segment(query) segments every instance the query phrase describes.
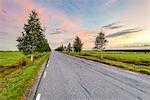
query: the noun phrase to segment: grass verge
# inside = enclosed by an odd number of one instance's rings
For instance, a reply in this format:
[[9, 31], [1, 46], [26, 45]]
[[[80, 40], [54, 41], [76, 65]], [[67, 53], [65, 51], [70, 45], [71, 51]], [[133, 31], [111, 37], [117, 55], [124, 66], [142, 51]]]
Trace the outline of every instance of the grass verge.
[[22, 67], [17, 68], [15, 71], [11, 72], [11, 74], [9, 74], [2, 78], [0, 78], [0, 99], [5, 100], [18, 100], [23, 99], [23, 97], [28, 89], [32, 84], [34, 81], [35, 77], [42, 65], [48, 58], [50, 54], [51, 53], [48, 53], [39, 58], [34, 61], [34, 62]]
[[68, 52], [63, 52], [63, 53], [73, 56], [81, 58], [84, 58], [90, 60], [96, 61], [107, 64], [118, 67], [123, 69], [130, 70], [131, 71], [140, 73], [150, 75], [150, 66], [141, 65], [137, 65], [132, 63], [127, 63], [119, 61], [107, 59], [106, 58], [100, 59], [100, 57], [98, 56], [93, 56], [90, 54], [86, 54], [86, 55], [83, 53]]

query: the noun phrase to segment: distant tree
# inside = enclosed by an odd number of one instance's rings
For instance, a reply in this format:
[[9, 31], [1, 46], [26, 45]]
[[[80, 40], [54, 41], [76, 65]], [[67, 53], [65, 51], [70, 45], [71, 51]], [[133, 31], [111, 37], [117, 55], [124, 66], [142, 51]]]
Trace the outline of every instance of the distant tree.
[[77, 36], [74, 41], [73, 46], [74, 51], [76, 52], [80, 52], [82, 49], [83, 43], [82, 43], [80, 38]]
[[64, 46], [62, 44], [60, 47], [61, 52], [62, 51], [64, 51]]
[[95, 43], [95, 49], [99, 50], [103, 50], [105, 47], [107, 42], [108, 42], [105, 37], [105, 34], [102, 32], [100, 32], [96, 38]]
[[70, 42], [67, 47], [67, 51], [70, 51], [68, 52], [72, 51], [72, 47]]
[[56, 51], [62, 51], [60, 52], [64, 51], [64, 46], [63, 45], [59, 46], [59, 47], [54, 50]]
[[33, 53], [36, 52], [41, 52], [50, 51], [50, 48], [48, 43], [46, 39], [44, 34], [43, 33], [44, 31], [42, 27], [41, 28], [41, 24], [40, 21], [38, 17], [38, 13], [33, 10], [29, 16], [29, 18], [27, 24], [24, 24], [24, 29], [23, 27], [24, 31], [22, 32], [22, 36], [20, 37], [18, 37], [17, 42], [18, 40], [18, 44], [17, 46], [20, 52], [21, 51], [25, 53], [23, 54], [28, 54], [26, 55], [30, 54], [31, 58], [31, 61], [33, 61]]
[[[105, 47], [107, 42], [108, 42], [105, 37], [105, 34], [102, 32], [100, 32], [96, 38], [95, 43], [95, 47], [93, 47], [97, 50], [98, 50], [102, 51]], [[102, 58], [102, 53], [101, 56], [100, 58]]]
[[67, 49], [67, 47], [65, 46], [63, 48], [65, 52]]

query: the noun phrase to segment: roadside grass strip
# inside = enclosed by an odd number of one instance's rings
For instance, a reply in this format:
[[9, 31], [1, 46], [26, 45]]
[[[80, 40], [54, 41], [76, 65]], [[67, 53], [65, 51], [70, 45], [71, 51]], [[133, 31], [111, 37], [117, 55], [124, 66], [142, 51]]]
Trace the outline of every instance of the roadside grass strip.
[[[115, 52], [116, 53], [111, 52], [102, 52], [102, 54], [103, 58], [101, 60], [100, 57], [100, 52], [92, 51], [84, 51], [79, 53], [71, 52], [63, 52], [63, 53], [73, 56], [86, 59], [100, 62], [106, 64], [114, 66], [120, 68], [140, 73], [150, 75], [150, 53], [146, 54], [139, 53], [135, 54], [137, 53], [125, 53], [121, 52], [123, 53], [117, 52], [119, 53]], [[108, 55], [106, 54], [108, 53]], [[140, 60], [141, 59], [143, 60]]]
[[31, 63], [26, 65], [27, 66], [20, 67], [14, 70], [9, 74], [2, 78], [0, 78], [0, 99], [3, 100], [18, 100], [23, 99], [27, 91], [34, 81], [35, 80], [35, 76], [36, 76], [43, 63], [47, 60], [50, 54], [51, 53], [46, 53], [46, 54], [39, 58], [35, 60]]

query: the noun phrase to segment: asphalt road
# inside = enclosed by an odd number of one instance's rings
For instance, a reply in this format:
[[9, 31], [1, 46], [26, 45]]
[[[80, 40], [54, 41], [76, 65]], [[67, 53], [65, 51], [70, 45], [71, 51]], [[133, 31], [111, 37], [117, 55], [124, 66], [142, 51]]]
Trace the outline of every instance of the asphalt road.
[[136, 73], [124, 70], [107, 65], [100, 63], [92, 61], [79, 58], [73, 57], [56, 52], [53, 52], [51, 55], [50, 60], [47, 66], [39, 86], [37, 93], [36, 100], [150, 100], [150, 76]]

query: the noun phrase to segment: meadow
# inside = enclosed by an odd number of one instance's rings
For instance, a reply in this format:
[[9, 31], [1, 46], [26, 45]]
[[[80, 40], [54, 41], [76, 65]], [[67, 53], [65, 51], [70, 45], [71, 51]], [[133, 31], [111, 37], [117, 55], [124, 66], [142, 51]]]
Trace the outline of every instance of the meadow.
[[15, 52], [7, 51], [1, 51], [0, 54], [0, 66], [5, 65], [11, 65], [16, 63], [21, 59], [24, 57], [25, 57], [21, 52], [13, 51]]
[[20, 52], [0, 52], [0, 99], [3, 100], [7, 100], [11, 99], [12, 100], [18, 100], [23, 99], [25, 95], [29, 88], [32, 84], [33, 83], [36, 76], [43, 63], [47, 60], [50, 54], [49, 52], [43, 53], [38, 53], [34, 54], [35, 59], [31, 63], [30, 58], [29, 58]]
[[146, 54], [142, 52], [114, 52], [106, 51], [108, 52], [93, 51], [84, 51], [79, 54], [81, 55], [88, 55], [96, 57], [99, 57], [102, 53], [102, 57], [106, 59], [117, 61], [123, 62], [125, 63], [129, 63], [137, 65], [150, 65], [150, 53], [146, 53]]
[[64, 52], [64, 53], [74, 56], [83, 58], [87, 59], [101, 62], [107, 64], [115, 66], [121, 68], [132, 71], [141, 73], [146, 74], [150, 74], [150, 53], [138, 52], [122, 52], [114, 51], [116, 52], [109, 51], [105, 52], [107, 51], [99, 52], [101, 51], [95, 51], [90, 50], [86, 51], [83, 51], [79, 53], [71, 52]]

